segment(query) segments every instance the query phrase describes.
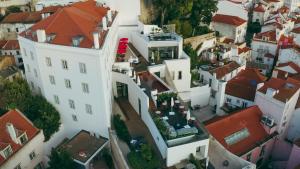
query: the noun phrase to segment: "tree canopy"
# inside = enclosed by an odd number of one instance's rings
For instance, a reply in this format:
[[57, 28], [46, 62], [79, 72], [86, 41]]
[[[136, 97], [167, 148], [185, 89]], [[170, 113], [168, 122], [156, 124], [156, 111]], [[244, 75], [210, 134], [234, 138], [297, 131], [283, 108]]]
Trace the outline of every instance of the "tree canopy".
[[161, 26], [165, 24], [176, 24], [177, 33], [179, 33], [186, 37], [194, 36], [196, 34], [204, 34], [210, 31], [207, 26], [211, 21], [213, 13], [217, 11], [217, 1], [213, 0], [153, 0], [153, 4], [158, 14], [155, 23]]
[[60, 122], [60, 116], [57, 110], [43, 97], [39, 95], [33, 95], [30, 90], [27, 82], [21, 79], [17, 79], [13, 82], [5, 81], [3, 82], [0, 89], [0, 98], [1, 102], [0, 105], [4, 106], [2, 109], [14, 109], [16, 108], [23, 112], [25, 116], [29, 118], [34, 124], [38, 128], [42, 129], [45, 137], [45, 141], [49, 140], [52, 135], [59, 130]]
[[48, 163], [49, 167], [46, 169], [72, 169], [76, 168], [75, 163], [71, 157], [70, 154], [63, 150], [59, 150], [59, 151], [55, 149], [52, 149], [50, 156], [49, 155], [50, 161]]

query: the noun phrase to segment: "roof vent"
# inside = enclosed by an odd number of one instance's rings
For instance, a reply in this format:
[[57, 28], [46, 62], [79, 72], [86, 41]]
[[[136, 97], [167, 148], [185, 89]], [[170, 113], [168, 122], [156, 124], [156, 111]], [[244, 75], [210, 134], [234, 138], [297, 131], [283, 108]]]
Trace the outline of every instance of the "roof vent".
[[74, 47], [78, 47], [79, 46], [81, 41], [82, 41], [83, 37], [84, 36], [79, 35], [72, 38], [72, 44]]

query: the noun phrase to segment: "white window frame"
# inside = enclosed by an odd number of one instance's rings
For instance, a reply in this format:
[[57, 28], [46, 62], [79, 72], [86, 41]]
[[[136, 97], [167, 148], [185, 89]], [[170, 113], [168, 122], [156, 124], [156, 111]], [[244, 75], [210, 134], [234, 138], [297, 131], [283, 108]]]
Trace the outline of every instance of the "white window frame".
[[71, 86], [71, 81], [69, 79], [65, 79], [65, 87], [69, 89], [71, 89], [72, 85]]
[[86, 83], [82, 83], [82, 89], [84, 93], [89, 93], [89, 85]]
[[74, 100], [70, 99], [69, 100], [69, 106], [71, 109], [75, 109], [75, 104]]
[[52, 65], [51, 58], [49, 57], [44, 58], [46, 59], [46, 65], [49, 67], [53, 66]]
[[93, 113], [92, 109], [92, 105], [88, 104], [85, 104], [86, 112], [86, 113], [91, 114]]
[[84, 63], [79, 63], [80, 74], [81, 73], [86, 74], [87, 72], [86, 68], [86, 64]]
[[66, 60], [62, 60], [62, 68], [66, 70], [68, 70], [68, 62]]
[[56, 95], [54, 95], [54, 101], [56, 104], [60, 104], [59, 97]]

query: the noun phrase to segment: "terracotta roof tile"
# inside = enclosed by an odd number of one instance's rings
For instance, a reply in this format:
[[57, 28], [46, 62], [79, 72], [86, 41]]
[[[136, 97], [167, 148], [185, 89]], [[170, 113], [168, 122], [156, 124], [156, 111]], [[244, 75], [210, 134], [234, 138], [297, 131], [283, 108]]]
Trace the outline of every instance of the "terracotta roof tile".
[[18, 13], [11, 13], [7, 16], [5, 17], [1, 23], [35, 23], [41, 20], [42, 20], [42, 18], [40, 12], [22, 12]]
[[19, 43], [18, 40], [9, 40], [5, 43], [6, 44], [2, 46], [2, 49], [5, 50], [16, 50], [20, 49]]
[[253, 101], [255, 97], [257, 84], [264, 82], [267, 78], [260, 73], [258, 69], [246, 68], [248, 69], [243, 70], [237, 74], [234, 78], [227, 82], [225, 93], [232, 96], [248, 100]]
[[272, 31], [274, 30], [270, 31], [259, 33], [254, 36], [253, 40], [265, 41], [265, 40], [262, 38], [267, 38], [266, 42], [267, 41], [268, 42], [277, 42], [276, 39], [276, 31]]
[[265, 12], [265, 9], [263, 5], [262, 4], [258, 4], [253, 10], [255, 12]]
[[58, 10], [64, 7], [60, 6], [47, 6], [49, 7], [45, 7], [39, 12], [44, 13], [54, 13]]
[[269, 81], [265, 82], [265, 84], [259, 89], [257, 90], [260, 92], [266, 94], [266, 93], [269, 87], [270, 88], [276, 91], [276, 92], [273, 97], [275, 99], [284, 103], [285, 103], [291, 98], [292, 98], [299, 89], [300, 85], [296, 83], [291, 80], [285, 80], [277, 78], [271, 78]]
[[224, 15], [220, 14], [216, 14], [212, 19], [213, 22], [217, 22], [231, 25], [238, 26], [242, 25], [242, 24], [246, 23], [246, 20], [243, 19], [236, 16]]
[[251, 50], [252, 49], [248, 47], [244, 47], [242, 48], [238, 48], [238, 54], [246, 53], [247, 52]]
[[2, 48], [7, 42], [7, 40], [0, 40], [0, 49], [2, 49]]
[[[15, 143], [11, 138], [6, 128], [7, 123], [12, 123], [15, 128], [24, 132], [26, 132], [27, 136], [29, 141], [35, 137], [39, 131], [36, 127], [34, 127], [32, 123], [22, 114], [15, 110], [11, 110], [0, 117], [0, 148], [9, 145], [12, 147], [13, 153], [15, 153], [20, 149], [22, 148], [22, 145], [18, 144]], [[0, 167], [6, 160], [10, 159], [4, 159], [1, 155], [0, 157]]]
[[[98, 31], [102, 22], [102, 18], [106, 15], [109, 8], [104, 8], [106, 7], [96, 5], [96, 1], [88, 0], [89, 1], [75, 3], [69, 6], [66, 6], [62, 8], [57, 10], [54, 14], [39, 22], [31, 27], [30, 32], [26, 32], [26, 37], [36, 41], [37, 39], [35, 32], [39, 29], [44, 29], [47, 35], [53, 34], [54, 38], [50, 43], [59, 45], [72, 46], [72, 38], [79, 36], [84, 37], [80, 43], [79, 47], [89, 48], [93, 47], [93, 32]], [[100, 40], [100, 45], [104, 42], [106, 31], [101, 31]], [[20, 35], [24, 36], [25, 32]]]
[[[226, 149], [235, 154], [239, 156], [244, 154], [256, 147], [257, 142], [263, 141], [269, 137], [265, 130], [260, 122], [262, 115], [262, 113], [258, 106], [253, 106], [220, 118], [216, 121], [210, 123], [206, 125], [206, 128], [212, 136], [218, 140]], [[247, 129], [249, 132], [249, 136], [246, 138], [241, 140], [235, 144], [229, 145], [225, 142], [225, 138], [239, 131], [244, 130], [242, 129]]]
[[233, 61], [231, 62], [229, 62], [229, 63], [209, 71], [212, 75], [215, 73], [216, 73], [216, 78], [219, 79], [223, 78], [225, 75], [231, 72], [240, 67], [240, 66], [237, 62]]
[[[300, 67], [296, 64], [293, 62], [288, 62], [286, 63], [281, 63], [276, 66], [276, 68], [278, 68], [287, 67], [287, 66], [293, 69], [297, 74], [300, 73]], [[288, 73], [290, 73], [289, 71]]]

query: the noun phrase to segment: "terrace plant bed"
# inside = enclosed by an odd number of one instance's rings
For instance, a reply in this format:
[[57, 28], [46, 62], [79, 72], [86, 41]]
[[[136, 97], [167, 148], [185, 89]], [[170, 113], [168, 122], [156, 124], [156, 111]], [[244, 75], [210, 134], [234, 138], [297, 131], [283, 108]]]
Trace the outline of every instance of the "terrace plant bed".
[[158, 157], [156, 155], [155, 157], [155, 153], [152, 153], [152, 157], [149, 161], [143, 158], [142, 153], [140, 152], [131, 151], [127, 156], [130, 166], [134, 169], [155, 169], [160, 168], [160, 161]]

